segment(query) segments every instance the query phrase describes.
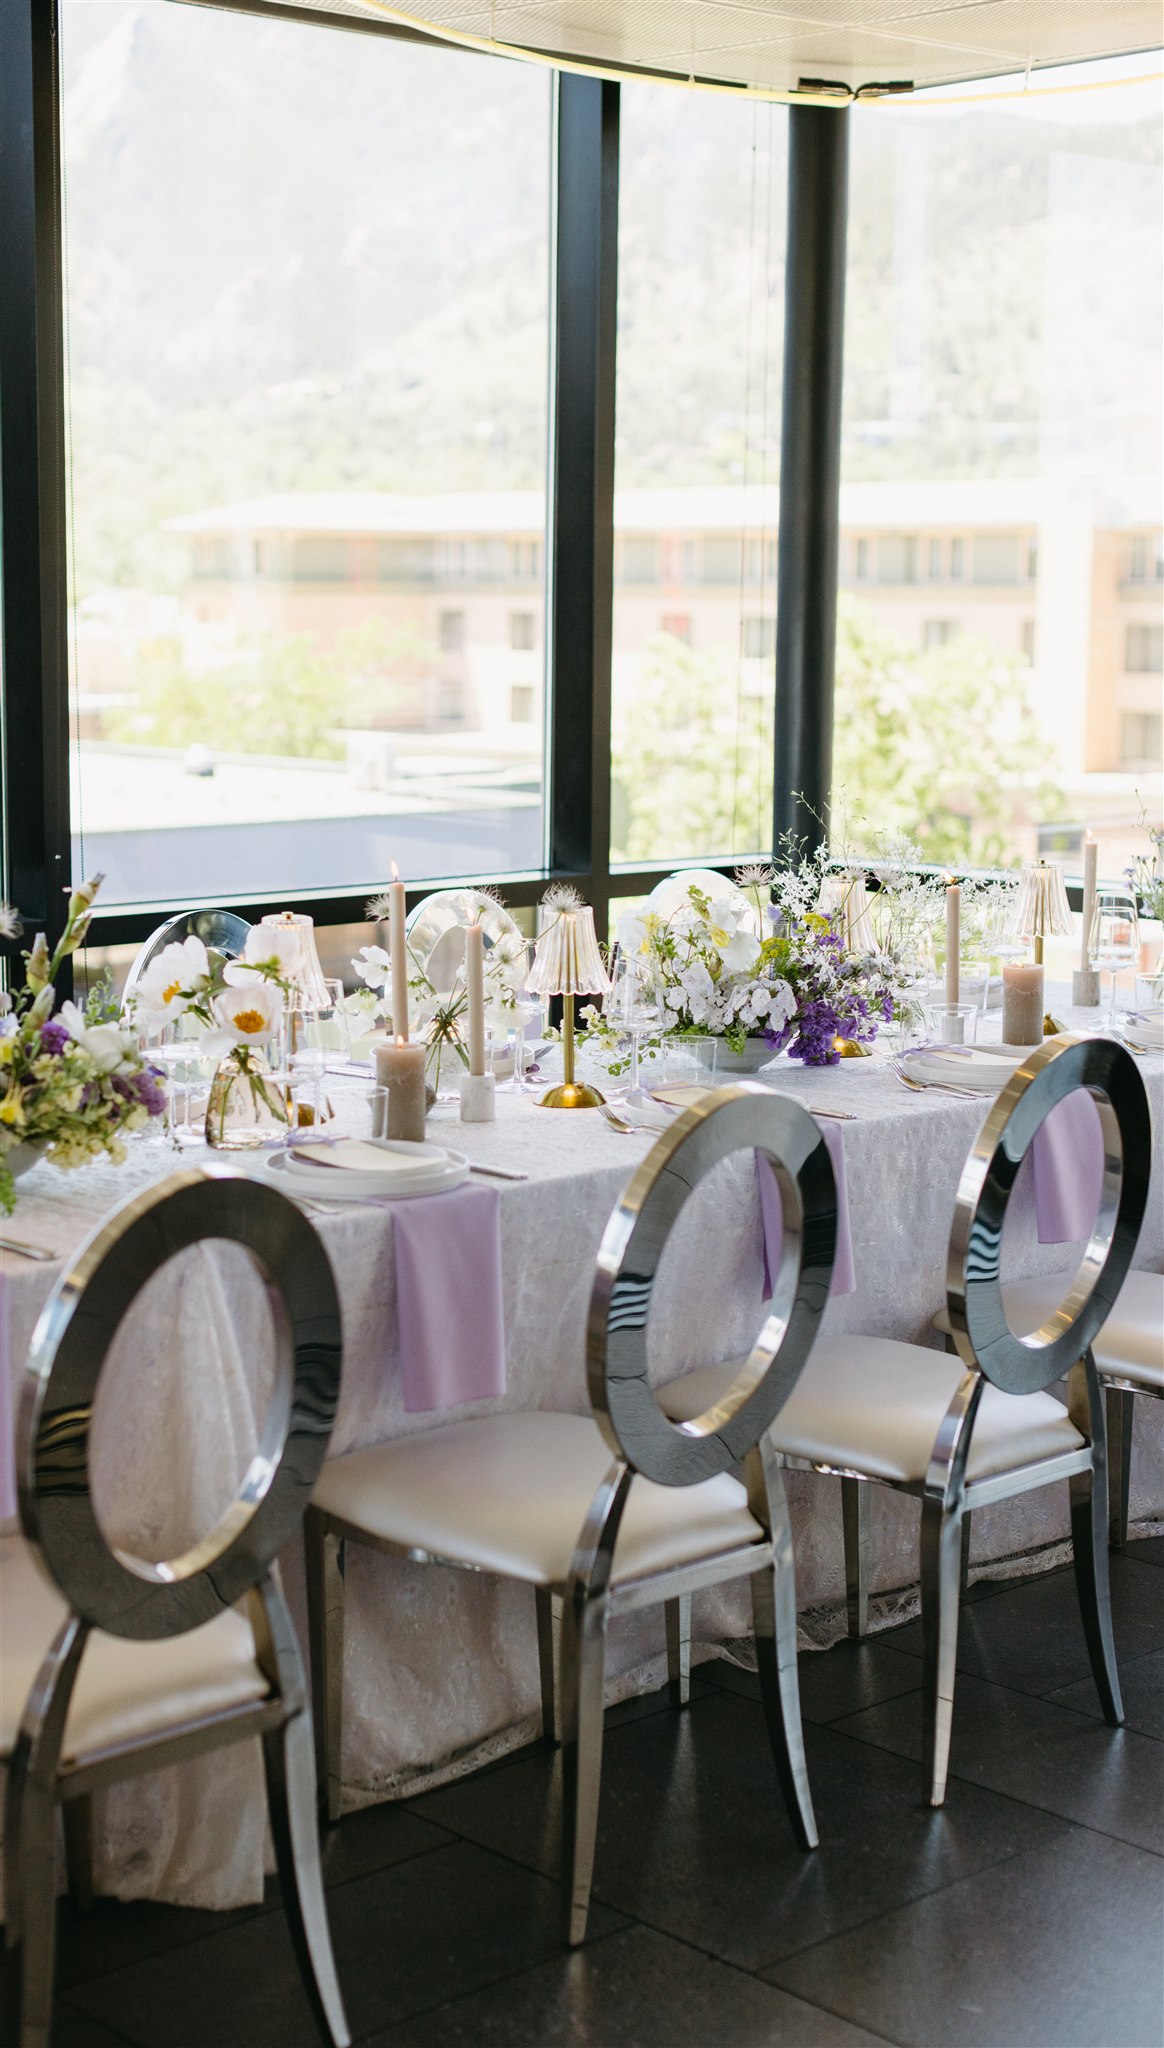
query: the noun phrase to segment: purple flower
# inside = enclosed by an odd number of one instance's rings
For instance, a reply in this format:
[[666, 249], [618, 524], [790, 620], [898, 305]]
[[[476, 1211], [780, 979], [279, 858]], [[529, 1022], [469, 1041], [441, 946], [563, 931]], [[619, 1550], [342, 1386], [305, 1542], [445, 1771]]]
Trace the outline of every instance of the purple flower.
[[50, 1020], [41, 1026], [40, 1033], [42, 1051], [53, 1056], [60, 1056], [69, 1042], [69, 1033], [64, 1025]]

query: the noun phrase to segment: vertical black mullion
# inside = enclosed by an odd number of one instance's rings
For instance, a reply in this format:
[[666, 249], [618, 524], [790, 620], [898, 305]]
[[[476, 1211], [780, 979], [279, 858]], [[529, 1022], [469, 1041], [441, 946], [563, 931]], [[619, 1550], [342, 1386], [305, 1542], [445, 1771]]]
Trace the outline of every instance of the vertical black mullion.
[[555, 132], [553, 405], [550, 606], [551, 712], [548, 858], [551, 869], [585, 876], [599, 932], [605, 932], [609, 892], [610, 739], [615, 381], [617, 294], [619, 89], [614, 83], [561, 74], [557, 81]]
[[789, 114], [788, 203], [775, 688], [773, 843], [777, 849], [785, 832], [805, 837], [814, 846], [822, 840], [831, 779], [839, 528], [840, 451], [848, 178], [848, 110], [792, 107]]
[[58, 38], [57, 0], [5, 0], [0, 55], [0, 503], [3, 535], [4, 849], [7, 889], [29, 925], [44, 926], [52, 943], [63, 925], [71, 866], [69, 800], [67, 623]]

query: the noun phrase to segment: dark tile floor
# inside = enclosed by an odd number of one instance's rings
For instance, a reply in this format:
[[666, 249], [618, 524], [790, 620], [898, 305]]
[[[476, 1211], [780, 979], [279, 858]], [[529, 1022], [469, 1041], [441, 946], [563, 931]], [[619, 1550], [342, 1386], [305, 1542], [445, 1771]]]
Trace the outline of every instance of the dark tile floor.
[[[951, 1787], [945, 1810], [934, 1814], [919, 1803], [920, 1641], [916, 1623], [802, 1659], [802, 1698], [821, 1849], [804, 1857], [793, 1846], [771, 1770], [753, 1676], [720, 1662], [700, 1669], [687, 1713], [671, 1712], [664, 1694], [610, 1714], [590, 1940], [570, 1956], [558, 1943], [556, 1762], [533, 1750], [406, 1805], [375, 1808], [344, 1821], [327, 1850], [335, 1947], [355, 2037], [369, 2048], [844, 2048], [885, 2041], [917, 2048], [1160, 2048], [1164, 2037], [1161, 1924], [1164, 1901], [1164, 1544], [1156, 1539], [1113, 1559], [1113, 1595], [1128, 1722], [1116, 1731], [1100, 1720], [1068, 1571], [979, 1588], [963, 1613]], [[56, 2048], [315, 2048], [274, 1887], [263, 1909], [221, 1916], [104, 1902], [84, 1921], [63, 1906]]]

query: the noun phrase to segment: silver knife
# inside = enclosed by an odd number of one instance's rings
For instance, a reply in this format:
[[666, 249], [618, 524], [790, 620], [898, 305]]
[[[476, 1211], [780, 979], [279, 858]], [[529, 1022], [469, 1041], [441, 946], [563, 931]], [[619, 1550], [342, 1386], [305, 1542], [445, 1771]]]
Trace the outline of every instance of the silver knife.
[[0, 1236], [0, 1251], [9, 1252], [25, 1257], [31, 1260], [45, 1262], [58, 1262], [64, 1254], [6, 1236]]
[[484, 1176], [510, 1181], [526, 1181], [530, 1176], [525, 1172], [480, 1164], [470, 1163], [470, 1172]]

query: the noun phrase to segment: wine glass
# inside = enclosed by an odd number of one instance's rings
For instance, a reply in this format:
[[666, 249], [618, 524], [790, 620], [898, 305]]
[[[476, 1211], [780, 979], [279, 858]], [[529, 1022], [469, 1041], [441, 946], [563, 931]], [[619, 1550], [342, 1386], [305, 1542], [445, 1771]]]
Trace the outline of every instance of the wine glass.
[[529, 1026], [542, 1023], [546, 1012], [547, 998], [529, 988], [528, 979], [533, 967], [537, 947], [532, 940], [526, 943], [526, 973], [516, 994], [515, 1004], [516, 1018], [513, 1071], [511, 1086], [517, 1092], [529, 1092], [536, 1086], [526, 1075], [526, 1039]]
[[1135, 901], [1123, 892], [1101, 891], [1097, 894], [1089, 936], [1089, 958], [1093, 967], [1111, 975], [1111, 993], [1105, 1027], [1110, 1033], [1116, 1030], [1116, 992], [1119, 973], [1137, 967], [1139, 960], [1139, 933]]
[[642, 1034], [658, 1024], [660, 1017], [659, 1001], [649, 962], [638, 955], [620, 949], [613, 963], [610, 989], [604, 1001], [604, 1013], [616, 1031], [629, 1039], [631, 1051], [630, 1084], [626, 1092], [626, 1101], [634, 1103], [642, 1100], [639, 1075], [639, 1041]]

